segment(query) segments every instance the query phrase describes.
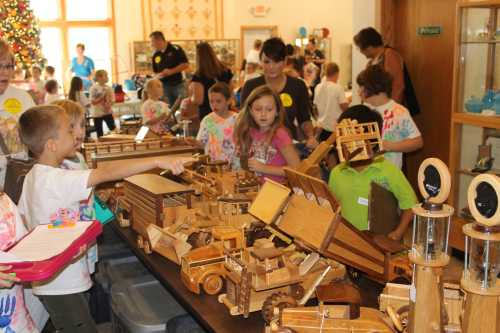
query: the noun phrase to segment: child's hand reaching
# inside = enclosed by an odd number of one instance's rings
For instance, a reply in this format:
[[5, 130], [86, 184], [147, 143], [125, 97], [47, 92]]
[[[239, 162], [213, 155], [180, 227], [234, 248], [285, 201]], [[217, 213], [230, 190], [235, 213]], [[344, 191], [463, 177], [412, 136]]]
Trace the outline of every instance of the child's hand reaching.
[[10, 288], [16, 282], [20, 282], [20, 279], [14, 276], [13, 274], [9, 273], [2, 273], [11, 269], [11, 266], [0, 266], [0, 288]]
[[176, 175], [181, 174], [184, 170], [184, 164], [192, 162], [196, 161], [195, 160], [195, 159], [191, 157], [163, 157], [158, 160], [158, 167], [162, 169], [167, 169], [171, 170], [174, 175]]

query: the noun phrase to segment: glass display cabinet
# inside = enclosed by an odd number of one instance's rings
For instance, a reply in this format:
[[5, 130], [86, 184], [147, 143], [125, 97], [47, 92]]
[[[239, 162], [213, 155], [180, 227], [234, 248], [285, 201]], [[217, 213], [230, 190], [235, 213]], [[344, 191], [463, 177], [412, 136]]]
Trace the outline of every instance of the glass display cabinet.
[[[241, 56], [240, 55], [240, 39], [214, 39], [212, 40], [205, 40], [207, 42], [211, 45], [219, 59], [228, 67], [232, 69], [233, 73], [237, 73], [240, 65]], [[151, 57], [152, 59], [153, 50], [149, 41], [134, 41], [132, 47], [132, 57], [134, 64], [134, 73], [147, 74], [151, 74], [152, 70]], [[203, 40], [173, 40], [172, 43], [178, 45], [183, 48], [190, 64], [190, 73], [194, 72], [196, 69], [196, 44], [203, 41]]]
[[492, 173], [500, 176], [500, 20], [500, 1], [461, 1], [457, 2], [457, 10], [454, 69], [452, 113], [451, 120], [450, 157], [449, 161], [453, 187], [449, 202], [455, 209], [450, 238], [450, 246], [464, 251], [465, 240], [461, 227], [472, 220], [467, 203], [467, 189], [474, 176], [484, 173]]

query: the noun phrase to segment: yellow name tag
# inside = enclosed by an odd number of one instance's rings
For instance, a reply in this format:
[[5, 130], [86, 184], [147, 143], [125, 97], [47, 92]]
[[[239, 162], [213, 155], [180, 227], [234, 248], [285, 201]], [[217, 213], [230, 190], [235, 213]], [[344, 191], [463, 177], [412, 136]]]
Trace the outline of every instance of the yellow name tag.
[[154, 59], [155, 63], [158, 64], [161, 62], [161, 57], [160, 56], [156, 56]]
[[16, 114], [22, 111], [22, 104], [18, 99], [14, 98], [8, 98], [4, 101], [3, 106], [4, 110], [9, 113], [14, 114]]
[[289, 107], [293, 105], [293, 100], [291, 96], [287, 93], [283, 93], [279, 95], [282, 103], [284, 107]]

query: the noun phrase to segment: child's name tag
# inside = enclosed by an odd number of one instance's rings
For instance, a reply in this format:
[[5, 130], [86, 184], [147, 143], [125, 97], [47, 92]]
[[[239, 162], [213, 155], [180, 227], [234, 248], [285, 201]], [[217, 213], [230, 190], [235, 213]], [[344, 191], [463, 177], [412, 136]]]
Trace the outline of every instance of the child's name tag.
[[357, 201], [359, 205], [369, 206], [368, 205], [368, 199], [362, 197], [358, 197], [358, 201]]

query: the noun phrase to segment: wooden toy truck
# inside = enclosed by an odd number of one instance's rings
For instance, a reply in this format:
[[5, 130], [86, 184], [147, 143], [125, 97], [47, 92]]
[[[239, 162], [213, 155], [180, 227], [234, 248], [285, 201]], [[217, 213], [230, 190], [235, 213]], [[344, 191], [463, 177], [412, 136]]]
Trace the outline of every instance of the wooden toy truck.
[[218, 300], [228, 308], [231, 315], [242, 315], [247, 318], [250, 312], [262, 310], [263, 319], [268, 322], [272, 319], [274, 308], [280, 305], [300, 303], [304, 304], [312, 295], [311, 291], [320, 283], [328, 283], [333, 280], [343, 278], [345, 274], [345, 269], [343, 265], [320, 258], [316, 255], [312, 255], [298, 263], [290, 259], [283, 250], [272, 247], [258, 248], [254, 246], [245, 250], [241, 259], [230, 253], [226, 253], [226, 262], [225, 266], [229, 273], [226, 276], [226, 293], [219, 295]]
[[124, 190], [125, 196], [123, 201], [125, 208], [129, 213], [133, 230], [138, 233], [138, 246], [144, 249], [146, 253], [151, 253], [151, 247], [148, 239], [147, 228], [149, 224], [154, 224], [162, 228], [166, 227], [173, 222], [169, 215], [174, 210], [176, 206], [183, 205], [190, 207], [190, 198], [194, 191], [192, 189], [155, 174], [140, 174], [125, 179], [124, 184]]
[[295, 242], [306, 248], [316, 251], [325, 256], [355, 268], [367, 274], [370, 278], [382, 282], [392, 281], [398, 277], [411, 278], [411, 269], [406, 253], [406, 248], [398, 242], [392, 241], [386, 237], [379, 235], [375, 236], [358, 230], [340, 216], [340, 207], [324, 181], [303, 174], [289, 168], [284, 168], [289, 182], [289, 187], [270, 181], [265, 182], [250, 209], [250, 214], [266, 224], [271, 225], [293, 238]]
[[271, 332], [295, 332], [300, 333], [343, 332], [348, 333], [352, 332], [369, 333], [375, 332], [380, 333], [391, 333], [395, 332], [388, 316], [377, 310], [372, 308], [360, 307], [361, 300], [358, 290], [353, 286], [343, 283], [338, 283], [325, 286], [320, 286], [316, 288], [316, 292], [319, 303], [319, 306], [303, 307], [299, 307], [277, 308], [275, 312], [275, 319], [271, 322], [270, 329]]
[[223, 284], [223, 279], [225, 278], [227, 271], [224, 266], [226, 259], [225, 251], [228, 251], [241, 259], [241, 252], [244, 248], [245, 242], [243, 231], [232, 227], [225, 227], [219, 226], [212, 228], [213, 242], [206, 246], [194, 249], [189, 252], [182, 257], [181, 266], [181, 277], [182, 281], [187, 288], [194, 293], [199, 294], [201, 290], [200, 286], [202, 286], [204, 293], [211, 295], [216, 295], [222, 290]]

